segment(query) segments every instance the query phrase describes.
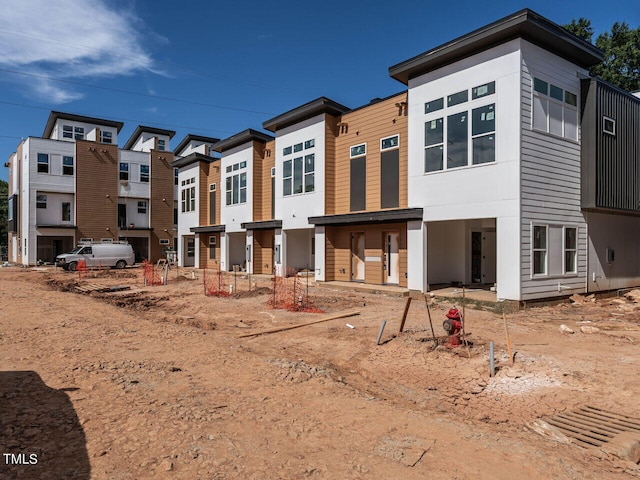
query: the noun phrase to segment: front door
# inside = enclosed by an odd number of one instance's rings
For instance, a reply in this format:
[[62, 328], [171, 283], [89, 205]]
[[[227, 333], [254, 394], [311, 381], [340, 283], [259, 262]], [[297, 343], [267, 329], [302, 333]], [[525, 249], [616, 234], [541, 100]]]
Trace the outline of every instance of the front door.
[[399, 282], [399, 232], [386, 232], [384, 235], [384, 276], [385, 280], [384, 283], [397, 285]]
[[191, 236], [189, 237], [185, 237], [184, 242], [184, 267], [193, 267], [195, 264], [195, 238]]
[[483, 232], [482, 241], [482, 283], [489, 284], [494, 284], [496, 281], [496, 232]]
[[365, 278], [365, 235], [361, 232], [351, 234], [351, 280], [363, 282]]

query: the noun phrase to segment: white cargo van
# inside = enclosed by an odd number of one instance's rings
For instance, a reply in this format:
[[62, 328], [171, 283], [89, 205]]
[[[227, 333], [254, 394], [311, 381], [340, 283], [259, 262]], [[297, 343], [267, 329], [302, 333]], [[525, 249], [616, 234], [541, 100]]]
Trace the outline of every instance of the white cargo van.
[[92, 242], [80, 244], [69, 253], [60, 255], [56, 257], [56, 264], [64, 269], [73, 271], [77, 270], [78, 262], [84, 260], [87, 268], [114, 267], [120, 269], [124, 268], [128, 265], [133, 265], [135, 261], [135, 256], [132, 246], [126, 242], [101, 243]]

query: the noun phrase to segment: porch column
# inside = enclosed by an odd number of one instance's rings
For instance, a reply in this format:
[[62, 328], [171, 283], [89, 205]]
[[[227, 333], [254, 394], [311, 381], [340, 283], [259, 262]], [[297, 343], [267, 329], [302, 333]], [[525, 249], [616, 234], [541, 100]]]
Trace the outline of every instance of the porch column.
[[220, 233], [220, 271], [227, 271], [227, 266], [229, 263], [228, 234], [226, 233]]
[[275, 229], [274, 236], [274, 270], [276, 276], [283, 276], [284, 271], [283, 268], [283, 233], [281, 229]]
[[325, 244], [325, 226], [315, 226], [315, 281], [325, 281], [325, 273], [326, 267], [325, 263], [326, 259]]
[[255, 253], [254, 250], [254, 245], [253, 230], [247, 230], [245, 238], [246, 239], [245, 246], [246, 273], [253, 274], [254, 272], [254, 261], [253, 261]]
[[427, 274], [427, 267], [426, 263], [427, 257], [426, 253], [427, 237], [427, 231], [426, 224], [422, 221], [407, 221], [407, 267], [408, 277], [407, 284], [409, 289], [425, 293], [428, 289]]

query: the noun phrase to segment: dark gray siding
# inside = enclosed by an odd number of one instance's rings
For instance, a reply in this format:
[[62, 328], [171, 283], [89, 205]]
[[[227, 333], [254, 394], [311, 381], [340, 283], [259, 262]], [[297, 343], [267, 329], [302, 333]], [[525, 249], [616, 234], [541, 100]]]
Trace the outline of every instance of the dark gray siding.
[[[621, 213], [640, 214], [640, 100], [632, 95], [597, 79], [582, 80], [582, 99], [583, 105], [581, 154], [582, 158], [582, 207], [588, 210], [601, 211], [616, 211]], [[615, 120], [615, 135], [603, 132], [603, 120], [604, 116]]]

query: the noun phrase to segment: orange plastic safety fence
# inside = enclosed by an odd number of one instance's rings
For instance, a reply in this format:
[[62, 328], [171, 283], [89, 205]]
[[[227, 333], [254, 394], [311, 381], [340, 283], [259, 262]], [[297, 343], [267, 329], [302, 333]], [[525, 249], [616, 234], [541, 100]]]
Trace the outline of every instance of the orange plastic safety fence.
[[226, 297], [230, 295], [229, 287], [225, 284], [224, 273], [220, 270], [216, 270], [210, 271], [205, 269], [203, 273], [203, 283], [205, 296]]
[[143, 261], [144, 281], [145, 285], [152, 286], [163, 285], [163, 280], [161, 275], [158, 269], [151, 263], [146, 260]]
[[307, 290], [303, 285], [295, 269], [287, 269], [286, 277], [279, 277], [277, 276], [273, 278], [273, 292], [267, 304], [274, 309], [283, 309], [296, 312], [323, 313], [322, 311], [314, 306], [309, 297]]

